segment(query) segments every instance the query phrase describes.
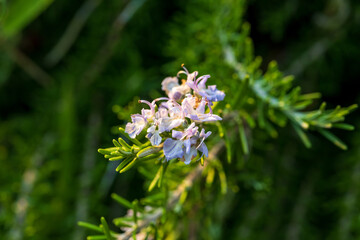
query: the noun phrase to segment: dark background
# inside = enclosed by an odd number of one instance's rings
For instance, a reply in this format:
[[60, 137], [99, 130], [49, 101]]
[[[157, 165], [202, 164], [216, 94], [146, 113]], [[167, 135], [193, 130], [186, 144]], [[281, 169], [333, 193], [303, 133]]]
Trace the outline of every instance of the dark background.
[[[181, 40], [183, 46], [191, 36], [180, 37], [183, 29], [188, 28], [187, 9], [193, 6], [206, 8], [206, 2], [198, 1], [138, 1], [139, 8], [128, 21], [114, 21], [126, 7], [127, 1], [76, 1], [64, 0], [54, 2], [35, 15], [9, 38], [3, 31], [0, 41], [0, 239], [48, 239], [84, 239], [84, 232], [76, 226], [76, 220], [82, 220], [97, 223], [100, 216], [110, 218], [123, 215], [126, 211], [114, 203], [109, 196], [113, 191], [130, 200], [144, 196], [143, 178], [134, 170], [121, 175], [114, 173], [115, 166], [108, 163], [96, 150], [102, 146], [109, 146], [118, 133], [116, 127], [128, 121], [132, 108], [126, 109], [126, 105], [138, 97], [148, 99], [161, 94], [160, 85], [162, 79], [177, 72], [183, 59], [177, 55], [183, 51], [174, 47]], [[355, 132], [335, 131], [348, 145], [349, 151], [341, 151], [316, 134], [310, 135], [314, 146], [308, 150], [288, 127], [279, 130], [279, 138], [268, 141], [262, 156], [269, 161], [263, 167], [269, 169], [270, 175], [253, 177], [268, 183], [269, 190], [256, 195], [245, 186], [232, 202], [231, 210], [222, 221], [220, 239], [357, 239], [360, 235], [360, 153], [359, 114], [357, 110], [347, 118], [356, 128]], [[244, 21], [250, 22], [255, 55], [263, 57], [263, 70], [271, 60], [277, 60], [282, 71], [296, 76], [295, 84], [301, 86], [304, 92], [321, 92], [329, 107], [344, 106], [359, 103], [360, 5], [358, 1], [324, 0], [307, 1], [293, 0], [258, 0], [245, 3]], [[66, 39], [75, 38], [63, 57], [51, 53], [69, 27], [74, 16], [82, 17], [89, 14], [77, 36], [72, 29]], [[17, 1], [2, 1], [2, 20], [4, 29], [11, 6]], [[218, 2], [236, 8], [243, 8], [229, 1]], [[20, 8], [13, 15], [19, 18], [25, 10]], [[193, 25], [205, 20], [195, 15]], [[94, 6], [92, 12], [84, 3]], [[187, 60], [192, 58], [187, 51]], [[200, 63], [190, 69], [195, 70]]]

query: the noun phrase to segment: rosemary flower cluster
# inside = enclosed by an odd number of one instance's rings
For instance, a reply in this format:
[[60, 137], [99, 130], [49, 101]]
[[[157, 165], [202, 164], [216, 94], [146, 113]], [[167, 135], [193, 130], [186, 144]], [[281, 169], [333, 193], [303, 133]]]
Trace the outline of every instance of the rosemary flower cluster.
[[[198, 77], [198, 71], [191, 73], [183, 66], [183, 70], [179, 71], [176, 77], [167, 77], [162, 82], [162, 90], [164, 90], [168, 97], [163, 97], [156, 99], [151, 102], [144, 100], [138, 102], [147, 104], [150, 108], [141, 110], [141, 114], [134, 114], [131, 116], [132, 122], [127, 123], [125, 130], [131, 138], [135, 138], [145, 129], [147, 133], [146, 136], [150, 141], [153, 146], [162, 146], [167, 161], [177, 158], [181, 160], [186, 164], [189, 164], [193, 158], [197, 156], [199, 150], [202, 155], [208, 156], [208, 149], [204, 141], [207, 138], [211, 135], [211, 131], [206, 132], [204, 128], [200, 129], [198, 125], [204, 122], [218, 121], [223, 119], [212, 112], [213, 102], [223, 101], [225, 93], [217, 89], [216, 85], [205, 86], [207, 81], [211, 75], [205, 75]], [[185, 75], [187, 80], [183, 79], [180, 85], [179, 82], [181, 75]]]

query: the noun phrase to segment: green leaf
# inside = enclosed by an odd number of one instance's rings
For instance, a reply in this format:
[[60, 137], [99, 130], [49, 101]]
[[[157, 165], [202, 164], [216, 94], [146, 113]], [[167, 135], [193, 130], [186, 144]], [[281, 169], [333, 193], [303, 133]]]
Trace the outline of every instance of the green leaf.
[[19, 32], [27, 25], [46, 9], [54, 0], [14, 0], [8, 5], [7, 14], [2, 23], [2, 28], [1, 34], [8, 38], [13, 36]]
[[121, 138], [118, 138], [118, 142], [125, 148], [127, 149], [131, 149], [131, 146], [127, 143]]
[[151, 147], [147, 147], [142, 149], [137, 153], [137, 157], [140, 158], [142, 158], [150, 155], [156, 153], [157, 153], [163, 148], [158, 147], [154, 147], [150, 146]]
[[88, 235], [87, 240], [101, 240], [106, 239], [108, 238], [104, 235], [91, 235], [93, 236], [89, 236]]
[[242, 123], [240, 123], [238, 127], [239, 127], [239, 134], [242, 146], [243, 151], [246, 156], [249, 152], [248, 142], [246, 136], [244, 127]]
[[307, 148], [311, 148], [312, 145], [310, 141], [305, 133], [299, 126], [294, 123], [292, 125], [294, 128], [296, 132], [304, 144]]
[[120, 204], [129, 209], [133, 209], [133, 204], [129, 202], [129, 201], [114, 193], [110, 195], [112, 196], [111, 197]]
[[113, 141], [114, 146], [119, 147], [117, 148], [122, 148], [122, 147], [114, 138]]
[[321, 112], [325, 111], [326, 107], [326, 102], [323, 102], [320, 107], [319, 109]]
[[228, 163], [231, 163], [232, 159], [232, 153], [231, 142], [228, 136], [226, 135], [224, 139], [225, 139], [225, 143], [226, 147], [227, 157]]
[[310, 100], [317, 99], [321, 98], [321, 93], [315, 92], [316, 93], [312, 93], [304, 94], [299, 96], [299, 100]]
[[133, 226], [125, 219], [121, 218], [115, 218], [113, 221], [114, 224], [118, 227], [129, 227]]
[[137, 158], [135, 157], [131, 162], [122, 169], [121, 168], [120, 173], [126, 172], [127, 171], [135, 165]]
[[[120, 172], [129, 162], [133, 160], [132, 156], [130, 156], [124, 160], [120, 163], [116, 169], [117, 172]], [[136, 159], [135, 157], [134, 159]]]
[[222, 139], [224, 136], [224, 129], [222, 125], [223, 124], [221, 124], [218, 122], [216, 122], [216, 126], [217, 126], [219, 131], [219, 135]]
[[93, 230], [99, 232], [103, 232], [101, 228], [100, 227], [93, 224], [88, 223], [80, 221], [78, 222], [78, 226], [79, 226]]
[[227, 192], [227, 184], [225, 172], [224, 172], [222, 168], [219, 172], [220, 184], [221, 192], [222, 194], [226, 194]]
[[355, 129], [354, 126], [353, 126], [349, 124], [343, 123], [335, 123], [331, 125], [333, 126], [331, 127], [338, 128], [346, 130], [351, 131]]
[[133, 215], [135, 226], [134, 224], [133, 239], [136, 240], [137, 224], [137, 220], [138, 204], [138, 200], [134, 200], [133, 203], [134, 208], [133, 209]]
[[115, 157], [109, 158], [109, 161], [116, 161], [124, 159], [124, 156], [117, 156], [119, 157]]
[[154, 188], [156, 185], [156, 184], [160, 178], [161, 173], [163, 166], [161, 165], [152, 181], [151, 182], [149, 186], [148, 191], [151, 192]]
[[104, 155], [109, 155], [114, 151], [116, 151], [120, 148], [116, 147], [111, 147], [113, 148], [100, 149], [102, 148], [98, 149], [98, 152]]
[[113, 239], [110, 232], [108, 225], [104, 217], [101, 217], [101, 224], [102, 222], [101, 228], [102, 228], [107, 240], [111, 240]]
[[206, 179], [206, 186], [209, 187], [212, 185], [214, 179], [215, 173], [215, 169], [213, 168], [208, 168]]
[[344, 143], [337, 137], [330, 132], [326, 130], [322, 129], [319, 129], [319, 131], [321, 134], [335, 145], [337, 146], [343, 150], [347, 150], [347, 147], [345, 143]]
[[163, 179], [168, 165], [166, 160], [165, 163], [162, 164], [162, 170], [161, 168], [160, 178], [158, 182], [158, 187], [160, 188], [162, 185]]

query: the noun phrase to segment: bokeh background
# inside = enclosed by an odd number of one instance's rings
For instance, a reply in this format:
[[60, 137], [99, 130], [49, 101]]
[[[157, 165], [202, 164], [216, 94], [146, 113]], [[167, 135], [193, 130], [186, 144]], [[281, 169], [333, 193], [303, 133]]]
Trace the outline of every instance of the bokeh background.
[[[113, 192], [131, 200], [144, 196], [143, 179], [135, 169], [121, 175], [114, 171], [115, 167], [97, 153], [97, 148], [110, 145], [112, 139], [117, 137], [117, 127], [129, 119], [128, 103], [132, 104], [139, 98], [148, 99], [161, 94], [160, 83], [164, 77], [176, 74], [184, 60], [191, 71], [203, 66], [192, 37], [208, 42], [200, 36], [193, 36], [186, 29], [205, 31], [198, 22], [206, 21], [213, 16], [204, 14], [210, 5], [225, 4], [244, 13], [243, 21], [250, 22], [255, 54], [263, 57], [263, 69], [272, 60], [277, 60], [283, 73], [296, 75], [295, 83], [301, 86], [304, 92], [320, 92], [329, 106], [347, 106], [360, 101], [359, 67], [360, 47], [360, 2], [356, 0], [316, 0], [312, 1], [288, 0], [248, 0], [243, 6], [231, 1], [166, 1], [154, 0], [104, 1], [100, 0], [62, 1], [40, 0], [0, 0], [0, 23], [0, 239], [85, 239], [84, 230], [76, 226], [78, 219], [96, 223], [101, 215], [110, 218], [123, 215], [125, 210], [114, 203], [109, 196]], [[316, 135], [310, 136], [314, 146], [307, 150], [288, 127], [280, 130], [278, 139], [268, 139], [262, 153], [266, 161], [261, 167], [270, 169], [267, 176], [258, 176], [254, 170], [248, 178], [263, 180], [267, 189], [255, 193], [244, 187], [232, 200], [230, 210], [221, 221], [216, 239], [358, 239], [360, 235], [360, 148], [359, 115], [358, 111], [348, 116], [348, 122], [358, 127], [354, 132], [335, 131], [348, 145], [349, 151], [343, 151]], [[202, 50], [209, 52], [213, 51], [211, 47]], [[189, 18], [189, 8], [194, 14]], [[197, 9], [203, 13], [197, 17]]]

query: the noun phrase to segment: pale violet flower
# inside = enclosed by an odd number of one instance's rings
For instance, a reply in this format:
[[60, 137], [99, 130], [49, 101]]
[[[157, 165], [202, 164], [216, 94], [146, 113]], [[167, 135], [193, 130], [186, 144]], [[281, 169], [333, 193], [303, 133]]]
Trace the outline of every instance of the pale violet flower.
[[193, 158], [197, 156], [198, 150], [203, 153], [200, 157], [200, 159], [203, 155], [208, 156], [208, 151], [207, 147], [203, 141], [211, 134], [210, 130], [207, 134], [203, 128], [199, 134], [197, 126], [196, 128], [193, 122], [184, 132], [173, 130], [172, 133], [172, 138], [166, 139], [164, 143], [164, 148], [163, 146], [165, 156], [168, 161], [175, 158], [180, 158], [185, 164], [189, 164]]
[[171, 138], [169, 138], [164, 141], [164, 143], [163, 147], [165, 158], [166, 156], [167, 161], [168, 161], [175, 158], [182, 158], [184, 154], [183, 147], [183, 141], [179, 140], [175, 140]]
[[197, 156], [197, 150], [193, 145], [188, 152], [184, 152], [183, 161], [186, 164], [190, 164], [192, 159]]
[[186, 116], [187, 117], [196, 122], [205, 122], [222, 120], [222, 118], [217, 115], [210, 113], [205, 113], [205, 106], [209, 103], [204, 99], [203, 99], [199, 102], [198, 103], [198, 98], [194, 97], [191, 95], [187, 95], [187, 96], [182, 102], [182, 107], [184, 112]]
[[[157, 98], [151, 102], [144, 100], [138, 102], [148, 104], [148, 109], [143, 108], [140, 114], [133, 114], [131, 117], [131, 122], [126, 124], [125, 132], [133, 139], [144, 130], [147, 132], [146, 136], [149, 140], [151, 145], [161, 147], [164, 153], [165, 159], [168, 161], [172, 159], [178, 159], [182, 161], [186, 164], [190, 164], [193, 159], [201, 153], [200, 158], [204, 156], [208, 157], [208, 149], [204, 141], [211, 135], [210, 131], [206, 132], [203, 128], [199, 131], [199, 125], [207, 122], [223, 120], [220, 116], [213, 114], [212, 109], [213, 102], [221, 101], [225, 98], [225, 93], [217, 89], [216, 85], [206, 86], [206, 82], [210, 78], [210, 74], [198, 77], [198, 72], [189, 73], [187, 69], [183, 67], [184, 71], [179, 71], [177, 77], [171, 77], [165, 78], [162, 82], [162, 88], [166, 93], [168, 97]], [[180, 74], [186, 74], [186, 80], [182, 80], [182, 84], [179, 84]], [[168, 133], [171, 132], [171, 137]]]
[[162, 90], [166, 92], [167, 95], [172, 89], [173, 88], [179, 86], [179, 82], [177, 77], [169, 77], [165, 78], [162, 82]]
[[188, 154], [190, 153], [191, 143], [191, 137], [195, 135], [198, 131], [198, 127], [195, 127], [195, 123], [192, 123], [184, 132], [173, 130], [172, 133], [172, 137], [178, 140], [175, 140], [170, 138], [166, 139], [164, 143], [164, 148], [163, 146], [165, 156], [168, 161], [174, 158], [182, 158], [184, 155], [184, 153]]
[[203, 98], [204, 97], [210, 101], [215, 102], [221, 101], [224, 99], [225, 95], [225, 94], [223, 91], [217, 90], [216, 85], [209, 85], [207, 89], [205, 88], [200, 88], [199, 86], [199, 96], [200, 94]]
[[143, 130], [147, 123], [146, 119], [141, 115], [139, 114], [135, 114], [131, 116], [132, 122], [127, 124], [125, 128], [125, 132], [128, 133], [131, 138], [135, 138], [136, 136], [136, 135], [140, 134], [142, 130]]
[[143, 103], [147, 104], [150, 108], [151, 109], [142, 109], [141, 111], [141, 115], [148, 121], [152, 121], [155, 116], [155, 103], [153, 102], [151, 103], [145, 100], [139, 100], [139, 103]]
[[[141, 101], [145, 103], [146, 103], [150, 106], [152, 114], [148, 113], [148, 116], [150, 116], [152, 120], [152, 125], [147, 129], [147, 133], [148, 133], [146, 136], [150, 141], [153, 146], [157, 146], [161, 144], [162, 138], [160, 134], [165, 131], [171, 131], [166, 129], [166, 126], [164, 126], [164, 119], [168, 118], [168, 111], [165, 107], [160, 107], [156, 113], [155, 110], [155, 102], [161, 100], [169, 100], [166, 98], [158, 98], [160, 99], [155, 99], [151, 104], [147, 101]], [[146, 110], [143, 109], [142, 111], [144, 114]]]
[[168, 77], [164, 79], [162, 83], [162, 90], [164, 90], [169, 97], [170, 99], [179, 100], [184, 96], [185, 96], [185, 94], [190, 92], [190, 87], [185, 83], [187, 82], [183, 82], [183, 84], [179, 85], [179, 82], [177, 77]]
[[169, 131], [174, 128], [178, 127], [184, 123], [185, 121], [185, 116], [181, 107], [178, 103], [170, 100], [165, 104], [162, 106], [166, 106], [168, 109], [169, 116], [166, 116], [162, 117], [160, 126], [159, 127], [161, 132], [168, 131]]
[[226, 94], [222, 91], [218, 90], [217, 89], [216, 85], [211, 85], [206, 88], [206, 83], [207, 81], [210, 77], [210, 75], [206, 75], [197, 79], [196, 81], [199, 94], [200, 95], [210, 101], [215, 102], [221, 101], [224, 99], [225, 95]]
[[161, 144], [162, 138], [160, 135], [160, 134], [159, 130], [156, 130], [157, 125], [154, 125], [150, 127], [147, 130], [147, 137], [150, 141], [153, 146], [157, 146]]
[[201, 157], [204, 155], [207, 157], [208, 157], [208, 149], [205, 143], [204, 142], [205, 139], [209, 137], [212, 133], [211, 131], [208, 131], [206, 134], [204, 129], [202, 129], [199, 135], [200, 143], [197, 147], [197, 149], [203, 153]]
[[169, 97], [175, 100], [179, 100], [189, 92], [190, 92], [190, 87], [188, 86], [185, 83], [183, 84], [173, 88], [170, 92], [169, 95]]
[[211, 85], [206, 88], [206, 83], [207, 81], [210, 77], [210, 75], [205, 75], [198, 78], [196, 78], [198, 74], [198, 72], [196, 71], [192, 73], [189, 73], [187, 69], [183, 66], [183, 67], [185, 71], [180, 71], [179, 70], [178, 75], [182, 73], [187, 75], [187, 79], [186, 84], [197, 94], [205, 98], [209, 101], [214, 102], [221, 101], [224, 99], [225, 95], [224, 91], [217, 90], [216, 85]]

